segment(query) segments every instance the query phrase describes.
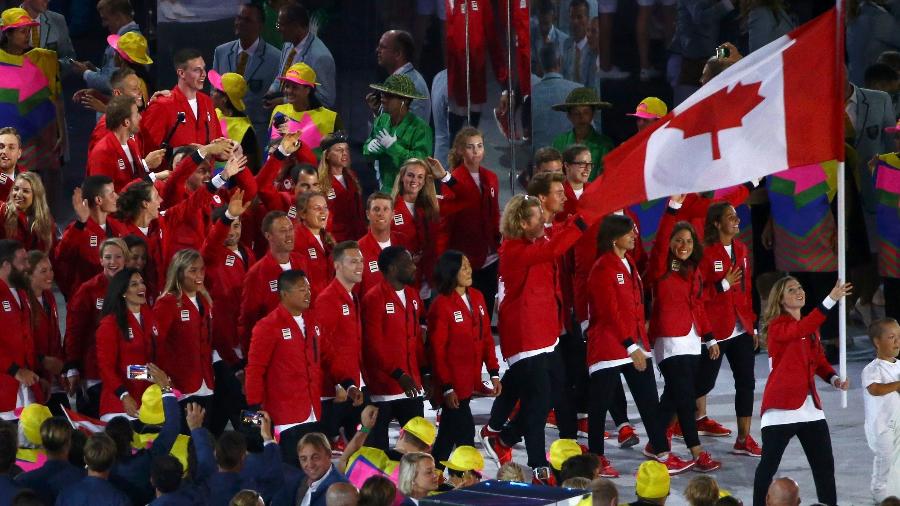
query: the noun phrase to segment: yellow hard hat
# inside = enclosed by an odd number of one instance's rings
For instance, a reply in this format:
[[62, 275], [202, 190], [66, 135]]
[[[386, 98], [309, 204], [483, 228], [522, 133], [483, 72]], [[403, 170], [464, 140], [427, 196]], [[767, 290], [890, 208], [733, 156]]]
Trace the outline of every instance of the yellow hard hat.
[[314, 88], [320, 84], [316, 82], [317, 76], [315, 71], [310, 66], [305, 63], [296, 63], [290, 67], [283, 76], [278, 77], [279, 80], [286, 81], [290, 81], [297, 84]]
[[583, 454], [585, 450], [573, 439], [560, 439], [551, 443], [548, 459], [552, 467], [557, 471], [561, 470], [563, 463], [571, 457]]
[[145, 424], [154, 425], [160, 425], [165, 421], [165, 417], [162, 402], [162, 394], [159, 386], [155, 384], [147, 388], [142, 395], [141, 401], [141, 405], [139, 409], [139, 420]]
[[107, 43], [126, 61], [139, 64], [146, 65], [152, 64], [153, 60], [148, 56], [148, 44], [146, 38], [141, 34], [137, 32], [128, 32], [120, 36], [115, 34], [107, 36]]
[[237, 110], [244, 111], [246, 107], [243, 99], [246, 95], [248, 91], [248, 86], [243, 76], [237, 73], [229, 72], [224, 74], [220, 74], [214, 70], [210, 70], [207, 75], [212, 86], [217, 90], [225, 94]]
[[19, 419], [19, 423], [23, 430], [24, 435], [27, 441], [34, 445], [41, 445], [42, 441], [40, 429], [44, 421], [52, 417], [52, 415], [48, 407], [44, 405], [36, 403], [32, 403], [25, 407], [22, 412]]
[[464, 445], [454, 449], [447, 461], [441, 461], [440, 463], [447, 468], [456, 471], [474, 471], [481, 472], [484, 467], [484, 459], [480, 452], [475, 447]]
[[648, 499], [657, 499], [667, 497], [670, 492], [670, 478], [666, 466], [659, 462], [654, 460], [649, 460], [644, 462], [639, 466], [636, 477], [636, 484], [635, 489], [638, 497]]
[[411, 419], [403, 426], [403, 430], [419, 439], [431, 447], [436, 439], [436, 429], [433, 423], [422, 417], [417, 416]]

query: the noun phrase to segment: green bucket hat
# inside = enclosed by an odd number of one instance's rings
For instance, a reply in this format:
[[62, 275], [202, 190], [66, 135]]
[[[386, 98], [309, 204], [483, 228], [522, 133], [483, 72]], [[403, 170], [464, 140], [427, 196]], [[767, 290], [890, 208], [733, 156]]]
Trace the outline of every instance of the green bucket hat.
[[405, 75], [392, 75], [387, 78], [383, 84], [370, 84], [370, 88], [374, 89], [383, 93], [411, 99], [425, 99], [425, 96], [418, 94], [411, 79]]
[[580, 106], [590, 106], [595, 108], [608, 108], [612, 107], [612, 103], [601, 101], [593, 88], [587, 87], [581, 87], [573, 90], [569, 93], [564, 103], [553, 105], [552, 109], [558, 111], [567, 112], [570, 108]]

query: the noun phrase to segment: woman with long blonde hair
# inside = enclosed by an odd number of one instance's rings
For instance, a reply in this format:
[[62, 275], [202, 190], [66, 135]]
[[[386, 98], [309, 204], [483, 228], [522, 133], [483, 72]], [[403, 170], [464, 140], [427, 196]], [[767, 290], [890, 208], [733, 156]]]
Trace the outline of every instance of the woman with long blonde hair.
[[344, 135], [337, 133], [325, 138], [320, 145], [322, 153], [318, 168], [318, 177], [321, 190], [328, 200], [329, 215], [326, 227], [337, 243], [349, 240], [357, 240], [366, 234], [366, 220], [360, 185], [357, 176], [351, 167], [350, 148], [348, 140]]
[[767, 341], [771, 367], [762, 398], [761, 417], [762, 453], [755, 475], [753, 504], [764, 504], [767, 492], [773, 477], [777, 471], [787, 445], [796, 436], [800, 441], [813, 475], [818, 501], [825, 504], [837, 504], [834, 461], [829, 429], [814, 380], [817, 375], [838, 390], [848, 390], [849, 382], [838, 375], [826, 358], [818, 330], [826, 320], [826, 314], [835, 307], [841, 298], [851, 293], [852, 285], [838, 280], [829, 294], [810, 312], [803, 317], [801, 311], [806, 303], [806, 293], [795, 277], [787, 276], [775, 282], [770, 291], [762, 317], [763, 333]]
[[417, 274], [420, 278], [420, 282], [425, 284], [422, 288], [421, 296], [425, 299], [430, 298], [431, 289], [427, 286], [436, 262], [436, 242], [439, 225], [439, 207], [432, 173], [425, 161], [417, 158], [410, 158], [402, 165], [394, 182], [392, 192], [394, 203], [393, 230], [405, 236], [409, 250], [419, 267]]
[[22, 172], [16, 177], [11, 191], [7, 201], [0, 204], [0, 213], [4, 218], [4, 224], [0, 238], [16, 239], [23, 243], [23, 247], [27, 250], [38, 250], [49, 252], [56, 240], [56, 227], [47, 202], [45, 188], [39, 176], [33, 172]]
[[214, 383], [214, 377], [212, 365], [214, 360], [211, 342], [211, 311], [212, 301], [204, 286], [205, 274], [205, 264], [199, 251], [191, 249], [177, 251], [169, 265], [164, 289], [154, 308], [159, 334], [159, 347], [160, 367], [170, 375], [174, 386], [185, 394], [181, 402], [182, 406], [190, 402], [195, 402], [208, 409], [211, 405]]

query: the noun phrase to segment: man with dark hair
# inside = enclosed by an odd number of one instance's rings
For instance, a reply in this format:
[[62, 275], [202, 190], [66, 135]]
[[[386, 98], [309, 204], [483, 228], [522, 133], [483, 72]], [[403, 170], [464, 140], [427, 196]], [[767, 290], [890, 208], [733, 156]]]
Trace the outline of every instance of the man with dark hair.
[[4, 504], [8, 504], [11, 500], [22, 487], [19, 483], [15, 482], [9, 474], [15, 464], [18, 445], [18, 441], [16, 427], [9, 423], [0, 421], [0, 503]]
[[131, 504], [127, 496], [109, 482], [109, 476], [116, 458], [116, 446], [110, 436], [104, 433], [95, 433], [88, 440], [84, 449], [84, 457], [87, 468], [87, 475], [82, 480], [71, 485], [62, 490], [57, 499], [56, 506], [92, 506], [101, 504], [112, 506], [125, 506]]
[[531, 49], [532, 59], [531, 61], [532, 71], [535, 75], [542, 76], [545, 70], [543, 68], [539, 57], [544, 46], [551, 43], [556, 45], [561, 60], [562, 56], [561, 50], [570, 36], [558, 28], [557, 23], [557, 14], [555, 2], [551, 0], [542, 0], [536, 4], [532, 4], [533, 13], [537, 12], [537, 23], [532, 24], [531, 29]]
[[[376, 50], [377, 64], [390, 74], [403, 74], [410, 78], [414, 85], [417, 93], [427, 98], [420, 100], [414, 100], [410, 105], [410, 111], [423, 120], [426, 124], [430, 122], [431, 108], [430, 91], [423, 77], [413, 66], [415, 44], [412, 37], [408, 32], [400, 30], [389, 30], [383, 34], [379, 40]], [[375, 112], [381, 108], [380, 100], [374, 100], [374, 92], [366, 96], [370, 106]]]
[[278, 276], [277, 288], [280, 301], [279, 305], [253, 327], [247, 361], [245, 389], [248, 404], [251, 410], [261, 407], [270, 414], [275, 428], [281, 435], [282, 459], [288, 463], [297, 463], [296, 444], [305, 434], [318, 431], [321, 418], [321, 376], [319, 350], [321, 338], [319, 327], [310, 310], [310, 287], [304, 272], [298, 269], [289, 269]]
[[388, 446], [388, 425], [395, 418], [401, 426], [414, 417], [423, 415], [422, 384], [425, 371], [424, 342], [420, 321], [424, 313], [424, 307], [416, 290], [411, 286], [416, 280], [416, 266], [407, 250], [401, 246], [392, 245], [383, 249], [378, 258], [378, 267], [383, 276], [382, 280], [364, 295], [362, 302], [365, 325], [363, 329], [363, 370], [367, 391], [378, 410], [378, 417], [368, 441], [371, 446], [386, 450]]
[[82, 479], [85, 474], [84, 470], [73, 465], [68, 460], [71, 447], [73, 430], [71, 425], [65, 417], [51, 417], [43, 422], [40, 429], [41, 441], [47, 460], [41, 467], [18, 475], [16, 480], [21, 486], [35, 490], [46, 504], [53, 504], [62, 489]]
[[181, 497], [178, 493], [184, 469], [180, 461], [172, 455], [162, 455], [154, 459], [150, 473], [150, 481], [156, 492], [156, 499], [150, 505], [158, 506], [169, 505], [190, 504], [187, 497]]
[[6, 202], [14, 183], [15, 177], [23, 170], [18, 167], [18, 162], [22, 154], [22, 143], [21, 136], [15, 128], [6, 126], [0, 129], [0, 202]]
[[576, 477], [582, 477], [591, 480], [598, 477], [601, 467], [601, 463], [600, 458], [595, 454], [587, 453], [570, 457], [563, 462], [559, 474], [559, 483], [563, 483], [569, 479]]
[[591, 52], [587, 39], [587, 33], [591, 19], [589, 6], [586, 0], [572, 0], [567, 6], [561, 8], [568, 8], [570, 25], [569, 26], [569, 37], [562, 42], [562, 74], [567, 79], [582, 84], [586, 82], [589, 67], [596, 61], [597, 55]]
[[[30, 324], [30, 308], [27, 295], [23, 287], [27, 286], [25, 275], [27, 254], [21, 243], [11, 239], [0, 239], [0, 330], [0, 350], [4, 350], [0, 354], [0, 420], [18, 420], [16, 412], [20, 392], [26, 392], [32, 397], [25, 404], [34, 402], [39, 376], [34, 372], [39, 364], [32, 341], [32, 332]], [[44, 360], [57, 360], [51, 356]]]
[[140, 133], [144, 155], [161, 147], [170, 148], [190, 144], [198, 144], [205, 145], [224, 135], [211, 98], [202, 91], [206, 81], [206, 66], [202, 55], [197, 49], [185, 48], [176, 52], [173, 59], [178, 79], [177, 83], [168, 96], [161, 96], [151, 102], [144, 113]]
[[535, 152], [534, 159], [534, 174], [535, 176], [543, 172], [550, 172], [563, 173], [563, 158], [561, 153], [556, 149], [552, 147], [542, 147]]
[[[326, 108], [333, 108], [336, 102], [336, 69], [334, 59], [330, 51], [318, 37], [310, 31], [310, 21], [308, 11], [299, 3], [290, 2], [280, 8], [277, 19], [276, 28], [282, 36], [285, 42], [279, 59], [278, 76], [283, 76], [292, 65], [299, 63], [305, 63], [315, 71], [318, 83], [315, 90], [316, 96]], [[268, 89], [268, 95], [275, 96], [280, 94], [281, 82], [276, 79]], [[267, 101], [267, 107], [272, 107], [284, 101], [280, 98]]]
[[[129, 0], [99, 0], [96, 5], [102, 24], [111, 34], [121, 36], [129, 32], [135, 32], [140, 33], [140, 28], [134, 20], [134, 14]], [[72, 68], [75, 73], [82, 75], [88, 87], [103, 93], [110, 93], [110, 77], [117, 68], [115, 61], [116, 51], [111, 45], [107, 45], [104, 51], [100, 69], [97, 69], [92, 62], [73, 61]]]
[[532, 149], [537, 150], [551, 145], [557, 136], [566, 132], [568, 124], [564, 113], [555, 110], [551, 107], [563, 101], [571, 91], [582, 86], [578, 83], [565, 79], [562, 74], [562, 65], [559, 48], [556, 44], [548, 43], [541, 49], [540, 57], [544, 71], [543, 79], [534, 85], [531, 93], [532, 107]]
[[259, 146], [267, 146], [269, 113], [263, 108], [263, 98], [279, 73], [280, 50], [260, 38], [265, 22], [265, 14], [262, 6], [254, 2], [249, 2], [242, 5], [235, 19], [234, 28], [237, 39], [220, 45], [214, 51], [212, 68], [221, 75], [231, 72], [243, 75], [247, 84], [248, 91], [244, 99], [247, 116], [252, 122]]
[[363, 273], [358, 292], [360, 299], [364, 297], [369, 290], [380, 283], [383, 279], [379, 267], [379, 255], [384, 248], [394, 245], [405, 245], [406, 238], [400, 233], [392, 230], [394, 204], [390, 195], [376, 191], [368, 197], [366, 204], [366, 217], [369, 225], [367, 234], [359, 240], [359, 247], [363, 256]]
[[893, 103], [895, 115], [900, 117], [900, 98], [897, 97], [900, 92], [900, 73], [893, 67], [886, 63], [876, 63], [871, 65], [865, 70], [864, 81], [864, 87], [870, 89], [882, 91], [886, 92], [891, 98]]

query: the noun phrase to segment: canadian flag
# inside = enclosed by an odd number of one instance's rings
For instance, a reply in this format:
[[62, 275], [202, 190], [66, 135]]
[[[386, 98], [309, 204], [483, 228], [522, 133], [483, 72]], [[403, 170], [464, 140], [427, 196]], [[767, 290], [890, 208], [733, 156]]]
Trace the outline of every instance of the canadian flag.
[[107, 424], [104, 422], [81, 414], [73, 410], [67, 408], [63, 408], [64, 414], [72, 426], [72, 427], [88, 434], [103, 432]]
[[789, 168], [843, 158], [843, 66], [839, 66], [836, 54], [836, 13], [832, 10], [743, 58], [717, 76], [664, 117], [605, 156], [602, 181], [589, 187], [584, 198], [579, 199], [580, 211], [587, 217], [599, 217], [633, 204], [675, 194], [709, 191], [736, 185]]

